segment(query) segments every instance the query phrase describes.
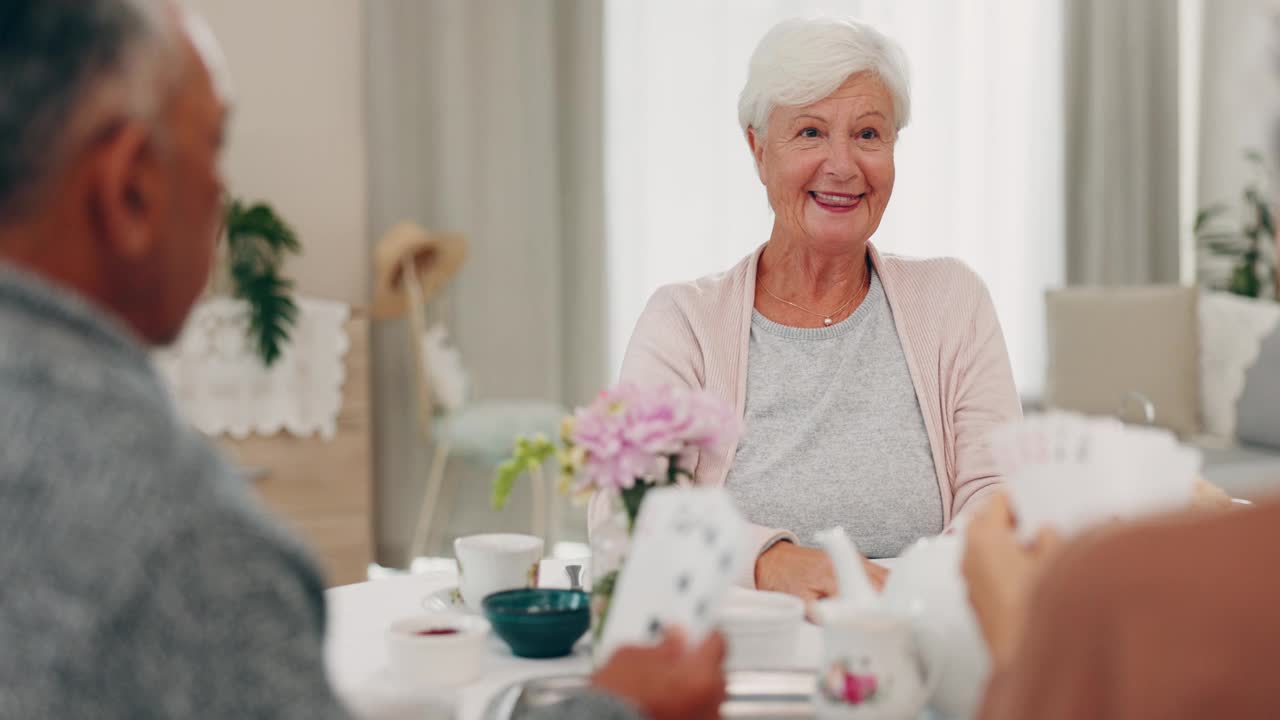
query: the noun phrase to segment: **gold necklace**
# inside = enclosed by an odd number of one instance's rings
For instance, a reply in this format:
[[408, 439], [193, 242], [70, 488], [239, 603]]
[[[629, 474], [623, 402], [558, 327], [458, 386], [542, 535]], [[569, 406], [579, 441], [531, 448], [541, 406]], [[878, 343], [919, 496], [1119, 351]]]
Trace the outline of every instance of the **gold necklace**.
[[779, 297], [773, 293], [762, 283], [760, 286], [768, 296], [776, 300], [808, 314], [822, 319], [825, 327], [833, 325], [833, 317], [838, 315], [856, 299], [859, 293], [864, 288], [869, 288], [870, 280], [870, 269], [868, 266], [866, 276], [866, 280], [855, 293], [838, 308], [832, 312], [826, 314], [813, 311], [797, 304]]

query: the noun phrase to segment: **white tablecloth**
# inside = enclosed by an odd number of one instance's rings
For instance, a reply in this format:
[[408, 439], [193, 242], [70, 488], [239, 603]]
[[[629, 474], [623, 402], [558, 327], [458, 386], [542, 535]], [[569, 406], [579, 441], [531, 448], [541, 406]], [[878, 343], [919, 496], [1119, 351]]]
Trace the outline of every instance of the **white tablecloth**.
[[[459, 720], [480, 720], [490, 700], [510, 684], [533, 677], [589, 673], [590, 657], [582, 647], [571, 657], [548, 660], [530, 660], [514, 657], [496, 636], [490, 638], [491, 648], [481, 680], [434, 699], [424, 695], [422, 690], [404, 687], [389, 675], [383, 636], [388, 625], [397, 618], [424, 612], [422, 602], [430, 593], [456, 586], [456, 572], [438, 572], [376, 580], [327, 590], [328, 628], [326, 659], [332, 685], [358, 716], [368, 718], [423, 717], [417, 703], [440, 702], [452, 704]], [[800, 666], [817, 668], [821, 640], [817, 628], [805, 624], [798, 639], [797, 660]], [[567, 587], [568, 583], [560, 561], [548, 559], [542, 565], [541, 587]]]
[[[394, 619], [424, 612], [422, 601], [431, 593], [456, 586], [456, 572], [435, 572], [408, 576], [395, 577], [333, 588], [327, 591], [328, 619], [326, 659], [331, 681], [342, 699], [360, 716], [373, 718], [420, 717], [413, 709], [415, 703], [433, 701], [419, 689], [403, 687], [388, 674], [384, 632]], [[434, 700], [453, 703], [457, 718], [468, 720], [481, 718], [489, 700], [508, 685], [530, 677], [590, 672], [590, 658], [583, 649], [571, 657], [548, 660], [528, 660], [514, 657], [497, 637], [493, 635], [481, 679]], [[568, 587], [562, 563], [549, 559], [543, 562], [540, 585], [544, 587]]]

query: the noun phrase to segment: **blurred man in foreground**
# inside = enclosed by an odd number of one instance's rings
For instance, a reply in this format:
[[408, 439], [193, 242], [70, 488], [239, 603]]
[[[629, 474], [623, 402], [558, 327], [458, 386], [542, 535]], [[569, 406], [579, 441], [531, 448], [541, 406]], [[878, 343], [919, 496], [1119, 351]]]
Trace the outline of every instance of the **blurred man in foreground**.
[[[173, 341], [208, 277], [223, 206], [218, 164], [227, 112], [227, 81], [216, 45], [204, 25], [178, 5], [164, 0], [0, 0], [0, 579], [0, 718], [286, 717], [327, 718], [346, 715], [326, 681], [322, 658], [323, 584], [306, 552], [263, 513], [242, 482], [201, 437], [181, 423], [147, 357], [147, 346]], [[656, 649], [624, 651], [596, 677], [597, 692], [549, 713], [561, 717], [701, 717], [714, 715], [724, 691], [720, 637], [689, 651], [674, 637]]]

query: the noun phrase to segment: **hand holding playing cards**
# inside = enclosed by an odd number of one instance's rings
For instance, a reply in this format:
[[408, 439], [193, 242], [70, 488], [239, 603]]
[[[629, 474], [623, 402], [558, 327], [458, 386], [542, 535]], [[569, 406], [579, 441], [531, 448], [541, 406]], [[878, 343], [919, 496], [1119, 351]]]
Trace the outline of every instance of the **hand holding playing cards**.
[[[784, 541], [775, 544], [757, 559], [755, 573], [757, 589], [787, 593], [799, 597], [808, 603], [838, 594], [838, 589], [833, 566], [827, 553], [821, 550], [800, 546]], [[877, 591], [881, 590], [888, 576], [888, 570], [879, 564], [863, 559], [863, 565], [873, 586]]]
[[727, 696], [723, 664], [726, 651], [725, 639], [717, 632], [710, 633], [697, 648], [687, 648], [683, 634], [676, 630], [668, 630], [660, 644], [654, 647], [629, 646], [618, 649], [606, 665], [592, 677], [592, 687], [630, 702], [647, 718], [653, 720], [719, 718], [719, 707]]
[[1232, 510], [1233, 502], [1230, 496], [1219, 487], [1201, 478], [1196, 481], [1191, 507], [1193, 510], [1204, 511], [1215, 511]]
[[1090, 528], [1121, 520], [1130, 520], [1187, 509], [1197, 494], [1197, 480], [1203, 460], [1200, 451], [1180, 444], [1172, 433], [1152, 427], [1125, 425], [1116, 420], [1063, 413], [1029, 417], [998, 427], [991, 435], [992, 458], [1018, 518], [1017, 537], [1029, 544], [1040, 529], [1048, 527], [1068, 537]]
[[1051, 530], [1041, 530], [1033, 544], [1028, 548], [1018, 540], [1015, 531], [1015, 522], [1007, 496], [1001, 493], [991, 499], [970, 524], [967, 531], [965, 553], [962, 564], [970, 599], [990, 651], [995, 668], [1003, 667], [1010, 659], [1020, 639], [1033, 585], [1046, 564], [1046, 559], [1061, 545], [1058, 536]]

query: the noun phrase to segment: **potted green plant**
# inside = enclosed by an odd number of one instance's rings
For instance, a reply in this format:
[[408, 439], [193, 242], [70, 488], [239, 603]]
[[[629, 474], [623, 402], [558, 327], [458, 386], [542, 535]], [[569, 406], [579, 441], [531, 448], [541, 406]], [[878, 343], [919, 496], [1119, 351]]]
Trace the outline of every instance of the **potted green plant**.
[[215, 270], [224, 280], [213, 285], [232, 297], [245, 301], [248, 307], [247, 334], [264, 364], [269, 367], [278, 360], [296, 322], [298, 309], [292, 297], [293, 282], [282, 274], [283, 265], [288, 255], [298, 254], [301, 249], [295, 232], [268, 204], [261, 202], [251, 204], [232, 198], [227, 202], [224, 219], [225, 246], [222, 251], [222, 260]]
[[[1280, 284], [1277, 280], [1277, 242], [1274, 207], [1266, 190], [1266, 163], [1259, 152], [1251, 151], [1245, 155], [1256, 171], [1256, 178], [1243, 190], [1241, 207], [1234, 208], [1222, 202], [1199, 210], [1194, 225], [1194, 233], [1202, 250], [1211, 256], [1230, 260], [1230, 271], [1226, 278], [1205, 278], [1202, 274], [1202, 281], [1211, 288], [1253, 298], [1260, 298], [1269, 295], [1280, 301]], [[1239, 220], [1233, 220], [1230, 213], [1235, 208], [1240, 213]]]

